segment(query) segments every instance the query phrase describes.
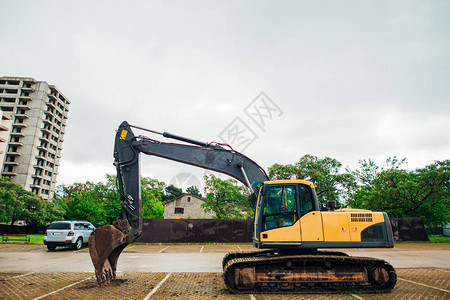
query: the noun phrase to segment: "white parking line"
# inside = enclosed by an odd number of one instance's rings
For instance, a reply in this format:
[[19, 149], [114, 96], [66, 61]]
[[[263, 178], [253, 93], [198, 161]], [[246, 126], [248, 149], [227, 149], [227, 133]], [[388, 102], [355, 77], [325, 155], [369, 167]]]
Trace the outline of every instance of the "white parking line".
[[64, 287], [54, 291], [41, 296], [36, 298], [33, 299], [36, 300], [44, 298], [48, 296], [56, 293], [73, 286], [85, 281], [94, 277], [95, 276], [92, 276], [90, 277], [77, 282]]
[[156, 287], [152, 289], [152, 290], [144, 299], [144, 300], [148, 300], [161, 286], [170, 276], [171, 274], [170, 272], [164, 279], [160, 281]]
[[204, 248], [204, 245], [203, 245], [200, 250], [200, 252], [201, 254]]
[[242, 250], [239, 246], [240, 245], [236, 245], [240, 252], [244, 252]]
[[443, 289], [435, 287], [421, 283], [416, 282], [405, 279], [398, 277], [396, 278], [407, 282], [408, 282], [419, 285], [431, 288], [442, 291], [448, 293], [450, 293], [450, 291], [448, 290]]
[[160, 253], [162, 252], [171, 246], [168, 246], [164, 248], [157, 252]]
[[3, 279], [6, 281], [12, 279], [18, 278], [29, 275], [36, 273], [34, 272], [30, 272], [28, 273], [19, 275], [8, 278]]

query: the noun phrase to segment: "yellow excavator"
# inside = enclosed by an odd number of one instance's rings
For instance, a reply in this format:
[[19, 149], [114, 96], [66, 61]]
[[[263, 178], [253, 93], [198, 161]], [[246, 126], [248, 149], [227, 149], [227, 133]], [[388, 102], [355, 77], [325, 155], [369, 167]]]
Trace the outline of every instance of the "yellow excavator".
[[[122, 213], [113, 224], [100, 227], [94, 230], [89, 239], [89, 249], [98, 284], [106, 284], [115, 279], [118, 258], [125, 247], [142, 234], [142, 203], [140, 193], [140, 153], [151, 155], [227, 174], [243, 183], [249, 192], [249, 198], [255, 210], [254, 220], [253, 244], [259, 251], [227, 253], [223, 260], [223, 278], [228, 289], [234, 293], [268, 293], [287, 292], [326, 293], [353, 292], [376, 293], [390, 292], [396, 284], [396, 272], [390, 264], [383, 260], [365, 257], [352, 257], [342, 252], [318, 250], [329, 248], [393, 248], [393, 236], [387, 213], [356, 209], [338, 209], [330, 202], [327, 211], [320, 211], [314, 183], [302, 180], [284, 180], [270, 181], [265, 171], [251, 159], [233, 149], [227, 144], [207, 143], [167, 133], [162, 133], [131, 125], [125, 121], [117, 129], [114, 147], [114, 156], [122, 208]], [[132, 128], [149, 131], [184, 143], [169, 143], [134, 134]]]

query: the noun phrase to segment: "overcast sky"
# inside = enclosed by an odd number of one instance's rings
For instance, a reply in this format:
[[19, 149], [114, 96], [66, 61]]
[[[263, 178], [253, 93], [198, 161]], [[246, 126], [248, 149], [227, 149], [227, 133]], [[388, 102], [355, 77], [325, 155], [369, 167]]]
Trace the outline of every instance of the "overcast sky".
[[[381, 165], [388, 156], [407, 157], [409, 170], [450, 157], [450, 1], [60, 1], [18, 1], [0, 0], [0, 75], [30, 77], [56, 86], [72, 102], [57, 183], [103, 181], [106, 173], [114, 173], [112, 153], [115, 130], [122, 121], [159, 131], [166, 131], [204, 141], [229, 142], [266, 169], [275, 163], [294, 163], [305, 154], [333, 158], [354, 169], [360, 159], [372, 158]], [[148, 156], [142, 158], [142, 175], [169, 182], [179, 173], [191, 173], [200, 178], [205, 172], [190, 167]], [[233, 129], [246, 130], [247, 136], [229, 136]]]

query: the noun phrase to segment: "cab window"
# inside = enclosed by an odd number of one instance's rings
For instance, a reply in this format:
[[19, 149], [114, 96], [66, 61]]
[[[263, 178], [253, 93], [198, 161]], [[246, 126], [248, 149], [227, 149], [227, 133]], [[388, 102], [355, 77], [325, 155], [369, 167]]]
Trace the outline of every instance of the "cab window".
[[307, 186], [303, 185], [298, 185], [299, 191], [300, 213], [301, 217], [309, 212], [314, 210], [314, 205], [312, 193], [311, 189]]
[[289, 185], [285, 186], [269, 186], [265, 193], [265, 197], [263, 219], [263, 230], [268, 230], [276, 228], [284, 227], [293, 225], [298, 220], [297, 203], [297, 194], [295, 185]]

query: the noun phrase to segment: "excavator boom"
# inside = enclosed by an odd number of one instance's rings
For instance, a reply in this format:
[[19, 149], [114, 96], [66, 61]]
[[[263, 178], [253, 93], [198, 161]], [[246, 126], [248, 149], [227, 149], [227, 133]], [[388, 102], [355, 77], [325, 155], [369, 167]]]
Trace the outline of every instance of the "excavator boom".
[[[122, 209], [122, 215], [111, 225], [105, 225], [94, 230], [89, 240], [89, 248], [92, 261], [94, 265], [98, 284], [107, 283], [114, 279], [119, 255], [126, 246], [138, 238], [142, 232], [142, 202], [140, 192], [140, 154], [142, 153], [167, 159], [226, 174], [243, 183], [255, 200], [257, 191], [252, 190], [251, 182], [260, 181], [267, 181], [268, 177], [264, 170], [252, 160], [228, 146], [215, 143], [205, 143], [165, 132], [161, 133], [131, 125], [124, 121], [119, 127], [116, 133], [114, 148], [114, 162], [117, 172], [117, 177]], [[131, 127], [149, 131], [155, 134], [159, 134], [165, 137], [181, 141], [189, 144], [166, 143], [143, 136], [135, 136]]]

